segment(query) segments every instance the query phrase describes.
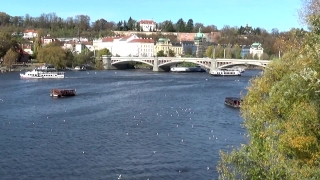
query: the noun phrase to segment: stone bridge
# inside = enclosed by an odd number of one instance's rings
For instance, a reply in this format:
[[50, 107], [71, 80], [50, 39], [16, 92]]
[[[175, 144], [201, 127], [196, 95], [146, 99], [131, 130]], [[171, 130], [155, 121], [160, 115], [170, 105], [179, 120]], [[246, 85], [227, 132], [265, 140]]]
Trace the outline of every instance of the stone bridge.
[[131, 62], [138, 62], [146, 64], [153, 67], [153, 71], [170, 71], [170, 67], [180, 63], [186, 62], [190, 62], [201, 66], [209, 71], [219, 68], [223, 68], [243, 65], [248, 66], [248, 65], [255, 66], [266, 67], [270, 60], [260, 60], [238, 59], [222, 59], [200, 58], [188, 58], [180, 57], [182, 58], [170, 57], [115, 57], [103, 56], [102, 58], [104, 69], [125, 69], [126, 65]]

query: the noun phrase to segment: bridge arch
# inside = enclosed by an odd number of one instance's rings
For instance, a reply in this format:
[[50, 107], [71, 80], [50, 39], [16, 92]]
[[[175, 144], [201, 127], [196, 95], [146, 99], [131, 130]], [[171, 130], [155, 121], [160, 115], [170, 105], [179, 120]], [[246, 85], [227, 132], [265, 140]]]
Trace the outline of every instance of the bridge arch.
[[199, 65], [207, 69], [210, 69], [211, 62], [209, 63], [204, 63], [207, 61], [200, 62], [202, 61], [197, 61], [185, 59], [181, 60], [173, 60], [169, 62], [161, 63], [159, 63], [159, 67], [164, 66], [170, 66], [185, 62], [188, 62]]
[[125, 59], [127, 60], [116, 61], [112, 61], [111, 63], [112, 65], [121, 64], [126, 64], [132, 62], [138, 62], [143, 63], [149, 65], [153, 67], [153, 59], [148, 60], [132, 59]]
[[259, 63], [252, 63], [248, 62], [250, 63], [246, 62], [242, 62], [238, 63], [234, 63], [226, 64], [219, 66], [216, 67], [219, 68], [224, 68], [236, 66], [243, 65], [247, 66], [245, 65], [250, 65], [257, 66], [265, 68], [266, 66], [265, 64]]

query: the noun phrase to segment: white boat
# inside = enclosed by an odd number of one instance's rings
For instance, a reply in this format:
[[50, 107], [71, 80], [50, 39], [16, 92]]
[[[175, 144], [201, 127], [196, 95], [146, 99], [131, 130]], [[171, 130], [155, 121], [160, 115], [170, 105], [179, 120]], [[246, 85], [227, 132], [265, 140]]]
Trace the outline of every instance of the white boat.
[[216, 76], [241, 76], [241, 72], [237, 70], [223, 69], [216, 69], [218, 70], [214, 70], [210, 72], [211, 75]]
[[84, 66], [77, 66], [72, 70], [79, 71], [85, 71], [86, 69], [86, 67]]
[[51, 79], [64, 78], [64, 72], [50, 71], [44, 71], [36, 69], [35, 69], [31, 71], [27, 71], [23, 74], [24, 73], [20, 73], [20, 78], [27, 79]]
[[205, 72], [205, 68], [204, 70], [201, 66], [198, 66], [194, 67], [171, 67], [170, 71], [173, 72]]

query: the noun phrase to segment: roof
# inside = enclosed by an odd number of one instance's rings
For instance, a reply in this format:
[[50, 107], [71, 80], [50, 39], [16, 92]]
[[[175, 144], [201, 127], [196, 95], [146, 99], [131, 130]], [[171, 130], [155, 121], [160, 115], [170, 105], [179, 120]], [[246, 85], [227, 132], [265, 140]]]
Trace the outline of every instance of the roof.
[[125, 36], [121, 37], [122, 38], [118, 41], [125, 41], [131, 37], [132, 36]]
[[157, 23], [152, 20], [140, 20], [139, 23], [142, 24], [155, 24]]
[[114, 38], [106, 37], [108, 38], [104, 38], [103, 37], [102, 42], [113, 42], [114, 40]]
[[30, 33], [28, 32], [37, 33], [37, 31], [32, 29], [31, 30], [27, 29], [23, 32], [26, 33]]
[[130, 41], [128, 42], [130, 43], [154, 43], [154, 40], [152, 39], [134, 39]]
[[179, 47], [183, 46], [182, 45], [182, 43], [178, 42], [174, 43], [172, 43], [172, 46]]

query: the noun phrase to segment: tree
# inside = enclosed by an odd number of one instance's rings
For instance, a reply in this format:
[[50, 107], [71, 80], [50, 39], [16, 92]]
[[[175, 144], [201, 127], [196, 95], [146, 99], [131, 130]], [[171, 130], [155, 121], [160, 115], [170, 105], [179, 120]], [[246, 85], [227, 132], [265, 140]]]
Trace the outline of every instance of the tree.
[[163, 50], [157, 52], [157, 57], [166, 57], [166, 55], [165, 55]]
[[179, 32], [185, 32], [185, 27], [186, 29], [185, 25], [186, 26], [184, 21], [181, 17], [177, 22], [175, 26], [176, 26], [176, 31]]
[[19, 55], [13, 48], [10, 48], [6, 53], [3, 60], [4, 65], [8, 66], [10, 68], [13, 64], [17, 62], [17, 57], [18, 59]]
[[241, 52], [242, 51], [241, 47], [237, 44], [233, 46], [232, 51], [232, 58], [237, 59], [242, 59]]
[[311, 30], [305, 37], [300, 46], [293, 44], [293, 48], [288, 49], [281, 59], [274, 60], [268, 64], [261, 76], [256, 77], [251, 81], [250, 86], [241, 106], [241, 114], [244, 119], [244, 125], [247, 129], [248, 133], [248, 144], [242, 144], [240, 148], [236, 149], [229, 153], [221, 152], [221, 160], [218, 166], [218, 170], [220, 174], [220, 179], [293, 179], [318, 179], [320, 176], [320, 122], [320, 85], [319, 80], [320, 76], [319, 57], [320, 40], [318, 27], [320, 20], [319, 15], [320, 4], [318, 0], [311, 0], [306, 3], [304, 8], [308, 9], [308, 15], [306, 18]]
[[34, 41], [33, 54], [34, 58], [37, 58], [38, 53], [40, 49], [42, 46], [42, 40], [41, 42], [42, 35], [42, 31], [40, 28], [37, 32], [37, 36]]
[[109, 49], [105, 48], [100, 50], [97, 52], [97, 57], [101, 57], [103, 55], [111, 55], [111, 51], [110, 53]]
[[206, 57], [213, 58], [214, 57], [213, 53], [214, 47], [213, 46], [209, 46], [206, 50], [205, 55]]
[[18, 49], [18, 44], [16, 40], [12, 39], [10, 34], [5, 32], [0, 31], [0, 58], [4, 56], [5, 56], [5, 55], [9, 49], [13, 48], [14, 49]]
[[191, 19], [189, 19], [186, 25], [185, 30], [187, 32], [192, 32], [194, 28], [193, 20]]
[[170, 48], [168, 53], [169, 57], [175, 57], [175, 52], [171, 49]]
[[66, 66], [66, 52], [59, 46], [53, 46], [55, 45], [49, 46], [50, 45], [40, 48], [38, 54], [37, 59], [39, 62], [43, 62], [45, 63], [54, 65], [56, 69], [63, 68], [67, 67]]

